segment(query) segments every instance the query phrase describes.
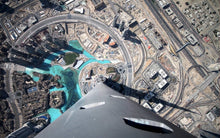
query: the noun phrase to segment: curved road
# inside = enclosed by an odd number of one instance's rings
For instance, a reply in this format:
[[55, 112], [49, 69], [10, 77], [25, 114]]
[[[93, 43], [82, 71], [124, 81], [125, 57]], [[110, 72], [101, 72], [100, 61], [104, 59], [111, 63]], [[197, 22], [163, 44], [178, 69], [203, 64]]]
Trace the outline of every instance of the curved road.
[[15, 45], [19, 45], [24, 42], [27, 38], [29, 38], [49, 25], [56, 23], [65, 22], [82, 22], [96, 27], [107, 32], [112, 36], [114, 40], [116, 40], [123, 53], [123, 55], [126, 61], [127, 65], [127, 86], [130, 87], [133, 79], [133, 75], [132, 62], [130, 55], [127, 48], [125, 46], [123, 42], [117, 37], [116, 33], [112, 31], [109, 27], [100, 21], [85, 15], [75, 15], [68, 14], [64, 15], [59, 15], [51, 17], [41, 21], [34, 25], [29, 29], [21, 35], [15, 43]]

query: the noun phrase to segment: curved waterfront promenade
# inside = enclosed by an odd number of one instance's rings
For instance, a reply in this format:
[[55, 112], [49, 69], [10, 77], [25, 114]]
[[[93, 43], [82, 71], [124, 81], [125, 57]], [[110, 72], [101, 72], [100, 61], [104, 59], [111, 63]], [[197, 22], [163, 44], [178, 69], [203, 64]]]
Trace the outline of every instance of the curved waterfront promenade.
[[133, 80], [133, 70], [131, 57], [127, 49], [124, 44], [120, 39], [115, 32], [112, 31], [110, 27], [99, 21], [95, 19], [85, 15], [75, 15], [68, 14], [64, 15], [60, 15], [52, 17], [46, 19], [41, 21], [34, 25], [29, 29], [21, 35], [15, 43], [15, 45], [19, 45], [24, 42], [27, 38], [29, 38], [41, 30], [49, 25], [57, 23], [66, 22], [76, 22], [76, 23], [80, 22], [88, 24], [96, 27], [104, 31], [108, 32], [113, 39], [116, 40], [117, 43], [121, 49], [124, 57], [128, 66], [127, 67], [127, 80], [126, 82], [128, 87], [131, 87], [131, 83]]
[[[78, 100], [82, 96], [80, 88], [78, 82], [78, 76], [82, 69], [87, 65], [93, 62], [96, 62], [101, 64], [110, 63], [110, 61], [106, 60], [101, 61], [97, 60], [91, 55], [81, 47], [81, 45], [77, 42], [76, 41], [78, 40], [73, 40], [69, 42], [69, 44], [72, 48], [73, 46], [73, 50], [63, 50], [53, 53], [48, 57], [46, 58], [42, 64], [43, 67], [45, 62], [47, 64], [51, 64], [55, 57], [53, 56], [58, 56], [61, 54], [68, 52], [75, 52], [75, 50], [78, 50], [82, 52], [82, 54], [86, 56], [89, 60], [85, 62], [81, 65], [79, 69], [75, 70], [74, 71], [69, 68], [63, 68], [62, 66], [58, 65], [52, 65], [49, 67], [49, 71], [35, 68], [26, 68], [26, 70], [25, 72], [31, 76], [35, 81], [38, 81], [39, 79], [40, 78], [35, 76], [34, 77], [33, 72], [38, 72], [44, 74], [50, 74], [54, 76], [57, 75], [61, 77], [61, 81], [64, 86], [65, 87], [59, 88], [53, 87], [55, 88], [50, 89], [50, 93], [52, 93], [54, 91], [64, 91], [66, 99], [66, 100], [65, 104], [61, 107], [61, 111], [60, 109], [52, 108], [50, 108], [46, 111], [50, 114], [51, 118], [51, 122], [52, 122], [58, 118], [62, 113], [66, 111], [66, 109]], [[49, 57], [51, 56], [54, 58]]]

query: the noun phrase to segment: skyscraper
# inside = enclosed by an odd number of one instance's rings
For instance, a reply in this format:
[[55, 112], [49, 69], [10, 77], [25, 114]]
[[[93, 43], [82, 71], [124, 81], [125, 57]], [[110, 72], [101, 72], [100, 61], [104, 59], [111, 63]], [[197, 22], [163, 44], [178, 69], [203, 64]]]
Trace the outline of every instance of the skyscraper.
[[100, 83], [85, 96], [76, 103], [71, 107], [62, 115], [56, 120], [36, 136], [38, 138], [42, 138], [46, 137], [51, 138], [69, 137], [80, 138], [84, 138], [88, 137], [93, 138], [107, 138], [124, 137], [128, 138], [151, 137], [151, 138], [158, 137], [165, 137], [182, 138], [180, 137], [188, 138], [193, 137], [192, 135], [162, 118], [158, 116], [158, 115], [147, 109], [128, 99], [124, 96], [102, 83]]

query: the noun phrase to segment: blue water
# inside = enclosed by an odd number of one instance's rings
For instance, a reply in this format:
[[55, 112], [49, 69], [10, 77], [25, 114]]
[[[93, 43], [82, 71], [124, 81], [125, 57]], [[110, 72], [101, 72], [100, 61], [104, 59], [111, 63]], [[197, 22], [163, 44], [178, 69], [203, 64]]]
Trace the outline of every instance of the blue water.
[[62, 115], [62, 112], [61, 114], [60, 110], [61, 109], [51, 108], [46, 111], [49, 113], [50, 117], [50, 122], [52, 122], [56, 120], [60, 115]]
[[[62, 113], [60, 112], [64, 112], [77, 101], [82, 97], [80, 89], [78, 82], [78, 77], [80, 72], [84, 67], [90, 63], [95, 62], [97, 62], [103, 64], [109, 63], [111, 62], [107, 60], [99, 61], [101, 60], [96, 60], [93, 56], [83, 49], [77, 40], [70, 40], [69, 43], [70, 47], [65, 50], [63, 50], [53, 53], [45, 59], [43, 65], [42, 63], [42, 67], [48, 67], [48, 70], [44, 70], [36, 68], [26, 68], [26, 73], [30, 75], [33, 79], [34, 81], [38, 81], [39, 77], [33, 75], [33, 72], [37, 72], [43, 74], [50, 74], [54, 76], [58, 74], [61, 78], [60, 83], [61, 83], [65, 86], [62, 88], [57, 88], [55, 87], [49, 90], [51, 94], [54, 91], [60, 91], [60, 90], [64, 91], [65, 95], [65, 104], [61, 107], [61, 111], [60, 110], [60, 109], [51, 108], [47, 110], [51, 118], [51, 122], [52, 122], [58, 118]], [[68, 69], [64, 70], [60, 65], [57, 65], [51, 66], [51, 63], [56, 57], [69, 51], [71, 51], [76, 52], [80, 54], [84, 54], [89, 60], [82, 64], [78, 70], [74, 70]]]
[[79, 67], [79, 70], [81, 70], [87, 65], [90, 63], [95, 62], [99, 62], [97, 63], [103, 64], [112, 63], [108, 60], [105, 60], [101, 61], [97, 60], [94, 58], [92, 59], [90, 59], [84, 63]]
[[59, 88], [55, 87], [53, 88], [52, 88], [49, 90], [50, 92], [51, 93], [55, 91], [63, 91], [67, 88], [65, 87]]

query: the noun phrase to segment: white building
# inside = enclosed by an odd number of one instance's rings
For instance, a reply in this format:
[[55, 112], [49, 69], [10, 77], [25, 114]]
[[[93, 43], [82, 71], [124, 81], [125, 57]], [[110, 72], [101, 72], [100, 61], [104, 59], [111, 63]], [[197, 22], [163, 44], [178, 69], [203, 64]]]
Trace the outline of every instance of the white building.
[[78, 69], [83, 63], [83, 62], [84, 61], [80, 60], [76, 62], [73, 67], [74, 69]]
[[24, 31], [28, 28], [27, 25], [21, 24], [19, 24], [18, 27], [19, 30]]
[[167, 6], [171, 3], [167, 1], [169, 0], [157, 0], [158, 4], [160, 7], [161, 9], [162, 7], [162, 9], [167, 7]]
[[69, 0], [65, 2], [65, 5], [67, 5], [75, 1], [76, 0]]
[[186, 37], [189, 42], [193, 45], [195, 45], [198, 41], [193, 34], [191, 34]]
[[142, 106], [151, 110], [152, 110], [151, 106], [146, 102], [144, 102], [144, 104]]
[[84, 8], [82, 7], [80, 8], [76, 8], [74, 9], [74, 13], [77, 13], [84, 14]]
[[206, 114], [206, 116], [210, 121], [214, 121], [215, 119], [215, 117], [212, 112], [210, 112]]
[[157, 114], [164, 106], [163, 105], [163, 104], [160, 103], [156, 105], [153, 109]]
[[151, 79], [155, 77], [157, 73], [157, 71], [153, 70], [149, 73], [149, 76]]
[[173, 11], [170, 7], [165, 10], [165, 11], [169, 16], [173, 14]]
[[167, 82], [165, 79], [161, 79], [163, 80], [159, 80], [158, 82], [158, 86], [161, 90], [162, 89], [166, 86]]
[[160, 68], [159, 73], [162, 77], [163, 78], [165, 79], [168, 75], [167, 74], [162, 68], [161, 70]]

